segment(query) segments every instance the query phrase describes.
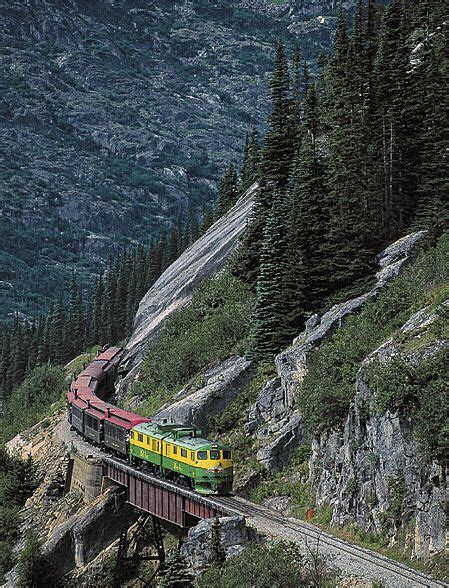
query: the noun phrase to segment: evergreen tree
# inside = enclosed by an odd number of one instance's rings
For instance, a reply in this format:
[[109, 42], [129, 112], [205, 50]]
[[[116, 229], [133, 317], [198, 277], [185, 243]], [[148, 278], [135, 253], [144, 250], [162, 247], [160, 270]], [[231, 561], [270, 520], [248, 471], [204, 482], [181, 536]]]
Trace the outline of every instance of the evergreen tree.
[[104, 343], [105, 339], [102, 320], [102, 306], [104, 294], [103, 277], [101, 273], [97, 280], [92, 299], [91, 297], [92, 317], [91, 322], [92, 326], [90, 338], [90, 344], [94, 345]]
[[238, 198], [238, 177], [234, 165], [231, 163], [225, 172], [220, 183], [217, 207], [217, 216], [219, 217], [226, 213], [236, 202]]
[[425, 2], [420, 8], [420, 23], [423, 39], [419, 52], [415, 53], [415, 73], [425, 90], [422, 100], [424, 113], [422, 127], [419, 178], [417, 189], [418, 197], [418, 208], [415, 226], [433, 228], [439, 225], [447, 227], [449, 222], [449, 165], [447, 156], [448, 150], [447, 113], [449, 109], [449, 102], [446, 84], [449, 60], [445, 38], [440, 26], [442, 22], [435, 16], [440, 14], [440, 6], [433, 6], [432, 2]]
[[42, 545], [36, 534], [29, 532], [26, 538], [25, 545], [18, 558], [17, 570], [18, 588], [46, 588], [49, 584], [50, 569], [48, 564], [42, 554]]
[[239, 184], [240, 193], [245, 192], [254, 182], [258, 181], [260, 173], [261, 154], [260, 153], [259, 135], [257, 129], [253, 128], [250, 134], [246, 136], [241, 175], [240, 186]]
[[26, 500], [30, 497], [37, 486], [36, 477], [36, 469], [30, 456], [25, 460], [18, 459], [14, 461], [14, 466], [8, 474], [4, 484], [3, 492], [4, 496], [7, 501], [20, 507], [24, 504]]
[[293, 106], [290, 91], [290, 79], [289, 68], [284, 46], [280, 43], [277, 47], [275, 67], [271, 80], [271, 95], [272, 107], [269, 119], [269, 128], [265, 136], [263, 153], [262, 170], [266, 192], [267, 204], [270, 204], [269, 200], [274, 190], [286, 188], [288, 182], [295, 144], [295, 129], [292, 119]]
[[271, 80], [271, 93], [272, 107], [269, 119], [269, 128], [265, 137], [260, 176], [259, 188], [256, 194], [251, 218], [249, 224], [238, 253], [238, 262], [234, 268], [235, 274], [253, 286], [256, 282], [259, 270], [260, 257], [262, 249], [260, 245], [264, 239], [265, 228], [272, 203], [273, 194], [286, 189], [288, 182], [295, 146], [295, 129], [292, 123], [292, 101], [290, 93], [290, 79], [288, 63], [284, 46], [279, 44], [276, 51], [276, 59], [274, 71]]
[[328, 78], [326, 82], [327, 100], [327, 121], [329, 140], [329, 155], [327, 159], [327, 182], [329, 194], [328, 207], [330, 214], [329, 247], [330, 260], [329, 277], [334, 291], [347, 287], [370, 271], [373, 255], [369, 245], [372, 234], [368, 221], [368, 209], [362, 179], [359, 153], [360, 143], [360, 129], [359, 104], [354, 103], [354, 84], [359, 85], [358, 77], [354, 82], [350, 68], [350, 43], [347, 35], [345, 17], [341, 9], [334, 48], [334, 54], [328, 69]]
[[66, 342], [66, 355], [67, 359], [75, 357], [78, 353], [84, 349], [85, 342], [84, 337], [85, 332], [84, 317], [84, 312], [82, 294], [77, 282], [75, 273], [72, 274], [69, 297], [69, 304], [67, 320], [65, 322], [65, 333], [64, 338]]
[[159, 588], [189, 588], [193, 586], [193, 576], [188, 567], [186, 560], [179, 550], [175, 549], [167, 557], [162, 570], [160, 580], [158, 584]]
[[216, 516], [211, 526], [211, 533], [209, 551], [209, 563], [211, 566], [220, 568], [225, 564], [226, 560], [226, 553], [222, 543], [221, 533], [222, 527], [221, 520]]
[[203, 211], [202, 220], [199, 233], [203, 234], [211, 227], [214, 222], [214, 211], [212, 206], [210, 205], [206, 205]]
[[116, 340], [116, 333], [117, 335], [114, 313], [116, 306], [116, 282], [117, 276], [111, 267], [107, 273], [102, 304], [101, 314], [102, 316], [102, 325], [103, 343], [108, 344], [113, 344]]
[[320, 304], [328, 292], [327, 243], [327, 235], [329, 223], [326, 213], [327, 198], [323, 165], [317, 145], [319, 129], [318, 98], [316, 87], [313, 83], [307, 93], [301, 144], [295, 162], [291, 185], [291, 213], [289, 221], [287, 241], [287, 267], [284, 288], [286, 299], [287, 320], [290, 327], [290, 338], [294, 337], [301, 329], [307, 314], [320, 308]]
[[270, 360], [288, 340], [289, 330], [286, 318], [287, 309], [285, 303], [286, 293], [284, 287], [284, 281], [286, 270], [286, 258], [287, 242], [286, 238], [287, 218], [287, 201], [285, 195], [278, 191], [274, 196], [274, 200], [265, 225], [260, 257], [260, 265], [256, 285], [256, 298], [254, 316], [252, 326], [253, 354], [255, 358], [261, 361]]
[[199, 226], [197, 217], [192, 207], [191, 206], [189, 210], [188, 231], [188, 241], [189, 245], [195, 242], [198, 238], [200, 234]]
[[69, 353], [67, 353], [67, 344], [72, 345], [72, 340], [66, 341], [64, 336], [67, 331], [65, 327], [65, 315], [62, 294], [59, 293], [56, 304], [55, 311], [52, 315], [52, 320], [49, 331], [49, 358], [53, 364], [63, 365], [69, 357]]

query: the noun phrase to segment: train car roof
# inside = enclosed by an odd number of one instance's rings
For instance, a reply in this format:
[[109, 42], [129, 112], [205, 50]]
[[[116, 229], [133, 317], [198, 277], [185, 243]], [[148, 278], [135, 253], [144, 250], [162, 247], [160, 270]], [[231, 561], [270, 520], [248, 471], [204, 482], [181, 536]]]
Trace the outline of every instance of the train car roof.
[[106, 404], [105, 410], [105, 414], [107, 413], [107, 409], [109, 409], [109, 415], [105, 417], [105, 421], [110, 422], [114, 424], [123, 428], [129, 429], [133, 428], [137, 425], [144, 422], [149, 422], [149, 419], [146, 418], [126, 410], [120, 409], [114, 406]]
[[[97, 380], [90, 375], [86, 374], [87, 375], [82, 375], [78, 376], [73, 384], [73, 388], [80, 389], [78, 388], [86, 387], [91, 388], [91, 389], [96, 387], [96, 383], [98, 380]], [[95, 385], [93, 387], [89, 385], [94, 381]]]
[[96, 400], [90, 401], [90, 406], [87, 407], [86, 412], [87, 413], [92, 415], [100, 419], [101, 420], [105, 418], [106, 418], [106, 412], [105, 407], [106, 409], [107, 404], [101, 400], [100, 400], [94, 399]]
[[110, 347], [95, 358], [95, 360], [105, 360], [110, 361], [114, 359], [122, 353], [123, 349], [124, 348], [118, 347]]
[[88, 406], [84, 399], [80, 398], [74, 398], [71, 402], [72, 405], [75, 406], [81, 410], [85, 410], [87, 407]]
[[105, 373], [101, 367], [91, 364], [81, 372], [77, 378], [89, 376], [99, 381], [100, 381], [105, 378]]
[[104, 366], [105, 368], [110, 363], [108, 360], [104, 359], [100, 359], [96, 358], [98, 359], [94, 359], [91, 365], [98, 367], [103, 370], [104, 370]]
[[166, 442], [191, 450], [208, 449], [229, 449], [229, 447], [220, 443], [215, 443], [209, 440], [199, 436], [185, 436], [178, 438], [175, 435], [177, 431], [190, 430], [194, 432], [195, 428], [180, 424], [170, 423], [162, 425], [152, 422], [148, 423], [141, 423], [134, 427], [133, 430], [144, 434], [152, 436], [158, 439], [162, 439]]
[[89, 393], [89, 394], [93, 395], [93, 393], [92, 389], [88, 386], [82, 385], [84, 386], [75, 386], [72, 390], [73, 395], [75, 393], [75, 389], [77, 395], [81, 394], [85, 394]]

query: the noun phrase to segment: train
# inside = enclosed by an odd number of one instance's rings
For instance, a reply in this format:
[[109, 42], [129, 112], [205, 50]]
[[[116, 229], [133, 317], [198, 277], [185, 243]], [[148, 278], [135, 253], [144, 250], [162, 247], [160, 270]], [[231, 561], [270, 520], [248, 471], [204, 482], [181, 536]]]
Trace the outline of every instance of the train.
[[232, 453], [229, 447], [220, 443], [214, 443], [204, 437], [200, 429], [182, 424], [164, 421], [158, 423], [153, 420], [115, 406], [106, 401], [112, 391], [118, 367], [123, 351], [121, 347], [110, 347], [102, 351], [71, 383], [67, 395], [67, 418], [71, 427], [88, 442], [99, 447], [104, 451], [125, 460], [135, 467], [170, 480], [205, 495], [226, 495], [232, 491], [233, 475]]

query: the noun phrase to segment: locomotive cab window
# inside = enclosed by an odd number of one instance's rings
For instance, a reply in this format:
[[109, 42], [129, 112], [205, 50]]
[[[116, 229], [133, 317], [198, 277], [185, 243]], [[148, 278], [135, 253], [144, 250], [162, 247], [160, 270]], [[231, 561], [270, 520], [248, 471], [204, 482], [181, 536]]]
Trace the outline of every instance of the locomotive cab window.
[[143, 434], [139, 433], [138, 436], [138, 440], [139, 442], [143, 442]]
[[173, 446], [173, 454], [176, 455], [177, 455], [177, 446]]
[[131, 439], [134, 439], [134, 433], [135, 432], [131, 431], [130, 436]]
[[191, 460], [193, 461], [195, 458], [195, 453], [193, 452], [191, 452], [190, 457]]
[[231, 452], [228, 450], [223, 450], [223, 459], [224, 459], [228, 460], [231, 459]]
[[220, 458], [220, 451], [216, 450], [211, 450], [210, 453], [210, 459], [213, 460], [219, 460]]
[[187, 450], [185, 449], [181, 449], [181, 456], [183, 457], [187, 457]]
[[197, 455], [197, 459], [200, 460], [206, 460], [207, 458], [207, 451], [198, 451]]

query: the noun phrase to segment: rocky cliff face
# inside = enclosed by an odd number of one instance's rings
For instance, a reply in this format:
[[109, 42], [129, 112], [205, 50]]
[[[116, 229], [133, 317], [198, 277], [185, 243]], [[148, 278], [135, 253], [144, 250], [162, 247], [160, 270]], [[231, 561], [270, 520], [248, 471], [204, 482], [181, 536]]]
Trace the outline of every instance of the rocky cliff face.
[[[0, 32], [3, 94], [0, 116], [0, 144], [5, 156], [1, 164], [3, 188], [0, 204], [0, 320], [14, 310], [36, 313], [75, 266], [86, 286], [90, 275], [116, 246], [132, 240], [147, 241], [178, 216], [185, 217], [189, 207], [197, 211], [216, 194], [215, 182], [226, 163], [238, 157], [247, 128], [264, 124], [267, 111], [267, 74], [271, 67], [272, 49], [279, 37], [293, 44], [298, 34], [306, 56], [312, 58], [329, 46], [335, 23], [335, 2], [304, 0], [277, 6], [267, 0], [256, 2], [223, 0], [186, 2], [170, 0], [70, 1], [62, 3], [55, 0], [4, 0], [0, 2], [2, 25]], [[20, 238], [21, 248], [14, 246]]]
[[325, 341], [344, 323], [345, 319], [360, 310], [366, 302], [375, 298], [381, 289], [388, 285], [391, 280], [396, 277], [412, 258], [414, 246], [424, 237], [424, 232], [417, 232], [401, 239], [391, 245], [378, 255], [379, 272], [377, 272], [373, 288], [365, 294], [341, 304], [336, 305], [322, 316], [313, 315], [306, 324], [306, 330], [295, 339], [290, 347], [278, 355], [275, 360], [278, 376], [272, 380], [262, 389], [255, 405], [250, 408], [246, 428], [249, 433], [255, 433], [263, 444], [256, 457], [268, 471], [277, 471], [289, 461], [294, 451], [306, 436], [300, 412], [296, 409], [295, 400], [307, 371], [309, 359], [314, 350]]
[[[437, 309], [424, 308], [410, 318], [399, 331], [407, 338], [409, 351], [402, 351], [397, 337], [389, 340], [363, 361], [357, 376], [355, 386], [355, 397], [343, 431], [325, 435], [313, 441], [313, 453], [310, 463], [311, 479], [316, 489], [318, 503], [327, 503], [333, 506], [333, 523], [341, 525], [353, 522], [368, 532], [382, 533], [386, 531], [385, 519], [391, 515], [387, 531], [391, 543], [396, 542], [398, 532], [408, 525], [408, 541], [415, 557], [426, 558], [445, 549], [445, 530], [446, 474], [443, 466], [434, 461], [429, 463], [424, 460], [417, 444], [414, 421], [398, 412], [386, 412], [380, 415], [375, 405], [376, 395], [366, 380], [367, 370], [376, 362], [385, 365], [400, 357], [413, 366], [449, 345], [447, 341], [432, 339], [428, 344], [423, 344], [437, 315]], [[400, 515], [391, 516], [394, 501], [400, 505]], [[449, 307], [449, 300], [444, 305]]]
[[227, 214], [218, 221], [196, 242], [190, 247], [172, 264], [166, 270], [147, 293], [141, 302], [135, 318], [133, 332], [127, 345], [120, 369], [122, 377], [119, 387], [119, 394], [124, 395], [128, 386], [137, 376], [140, 364], [148, 347], [157, 336], [165, 320], [171, 313], [184, 307], [190, 300], [194, 289], [203, 279], [212, 277], [222, 269], [236, 248], [239, 238], [244, 231], [251, 212], [256, 185], [254, 185]]
[[[378, 410], [375, 392], [369, 384], [368, 369], [375, 364], [386, 365], [399, 358], [410, 365], [416, 365], [448, 346], [447, 340], [436, 338], [429, 332], [441, 308], [425, 307], [410, 317], [395, 336], [382, 345], [361, 363], [354, 385], [354, 398], [343, 429], [324, 434], [312, 442], [312, 454], [309, 464], [310, 482], [315, 491], [317, 505], [331, 505], [333, 525], [353, 524], [368, 533], [386, 535], [392, 546], [405, 533], [405, 543], [414, 558], [426, 558], [445, 550], [445, 509], [447, 489], [445, 468], [437, 462], [425, 459], [417, 441], [416, 422], [404, 413]], [[289, 348], [276, 357], [277, 376], [263, 387], [256, 402], [248, 411], [246, 432], [257, 437], [259, 447], [256, 457], [268, 472], [276, 472], [289, 462], [295, 450], [307, 437], [300, 412], [296, 407], [295, 398], [299, 394], [314, 350], [333, 335], [345, 320], [378, 294], [413, 258], [416, 246], [425, 234], [419, 232], [408, 236], [393, 244], [378, 256], [380, 268], [374, 287], [364, 295], [334, 307], [322, 316], [314, 316], [307, 322], [306, 329]], [[405, 350], [400, 343], [407, 339]], [[440, 306], [448, 308], [449, 300]]]

